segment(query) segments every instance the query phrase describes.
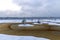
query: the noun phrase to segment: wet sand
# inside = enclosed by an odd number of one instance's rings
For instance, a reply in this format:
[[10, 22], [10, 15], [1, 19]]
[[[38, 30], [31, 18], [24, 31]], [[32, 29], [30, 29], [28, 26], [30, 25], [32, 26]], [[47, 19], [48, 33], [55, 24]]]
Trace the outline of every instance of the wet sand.
[[42, 31], [38, 30], [32, 31], [25, 30], [27, 31], [14, 30], [13, 30], [9, 28], [11, 24], [5, 25], [7, 24], [0, 24], [0, 34], [3, 34], [12, 35], [25, 36], [31, 36], [40, 37], [47, 38], [53, 40], [60, 40], [60, 31], [47, 31], [49, 30]]

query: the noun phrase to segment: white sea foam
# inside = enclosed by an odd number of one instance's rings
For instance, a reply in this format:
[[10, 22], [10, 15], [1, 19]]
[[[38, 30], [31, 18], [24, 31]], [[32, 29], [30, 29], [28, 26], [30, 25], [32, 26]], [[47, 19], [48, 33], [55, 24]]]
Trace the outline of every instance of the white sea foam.
[[[43, 19], [39, 20], [41, 24], [43, 24], [44, 23], [54, 25], [52, 24], [56, 25], [60, 25], [60, 24], [56, 24], [59, 23], [60, 23], [60, 19], [52, 20], [54, 19], [44, 19], [42, 20]], [[17, 20], [13, 19], [15, 20], [0, 20], [0, 23], [21, 23], [22, 21], [23, 20], [19, 20], [15, 19]], [[34, 22], [38, 24], [37, 22], [38, 20], [36, 19], [32, 20], [28, 20], [27, 18], [26, 22]]]

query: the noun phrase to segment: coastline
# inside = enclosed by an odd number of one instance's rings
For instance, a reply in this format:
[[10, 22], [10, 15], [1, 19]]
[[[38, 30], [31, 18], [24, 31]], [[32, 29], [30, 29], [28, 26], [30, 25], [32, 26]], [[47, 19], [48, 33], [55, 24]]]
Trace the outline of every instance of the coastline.
[[12, 24], [7, 24], [3, 23], [5, 24], [0, 24], [0, 34], [4, 34], [11, 35], [15, 35], [22, 36], [20, 35], [25, 36], [32, 36], [39, 37], [48, 38], [52, 40], [60, 40], [60, 33], [59, 35], [60, 31], [46, 31], [48, 30], [44, 31], [42, 31], [38, 30], [40, 31], [36, 30], [34, 31], [24, 30], [26, 31], [22, 30], [24, 31], [16, 30], [12, 30], [8, 27]]

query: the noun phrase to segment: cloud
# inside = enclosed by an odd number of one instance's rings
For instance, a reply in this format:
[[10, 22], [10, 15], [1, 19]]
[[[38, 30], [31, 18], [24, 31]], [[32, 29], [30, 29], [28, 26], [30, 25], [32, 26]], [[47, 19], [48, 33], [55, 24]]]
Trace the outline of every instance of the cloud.
[[22, 6], [22, 11], [24, 12], [21, 12], [27, 15], [29, 14], [29, 16], [49, 16], [56, 17], [60, 17], [60, 10], [59, 12], [60, 8], [60, 0], [16, 0], [16, 3]]
[[45, 16], [42, 14], [46, 14], [47, 12], [46, 6], [48, 5], [47, 0], [16, 0], [15, 2], [21, 6], [22, 6], [22, 10], [23, 16], [25, 13], [25, 16]]
[[6, 17], [13, 16], [17, 15], [15, 16], [19, 15], [19, 13], [21, 10], [21, 6], [18, 5], [13, 3], [13, 0], [0, 0], [0, 17]]
[[0, 11], [4, 11], [9, 10], [14, 11], [18, 11], [22, 8], [21, 7], [13, 3], [12, 0], [0, 0]]
[[[47, 17], [48, 16], [58, 17], [59, 16], [60, 17], [60, 11], [59, 11], [60, 10], [60, 0], [13, 0], [13, 3], [15, 3], [17, 5], [21, 6], [21, 10], [13, 12], [13, 11], [10, 11], [8, 12], [6, 10], [5, 15], [2, 16], [5, 16], [6, 15], [6, 16], [16, 16], [16, 17], [23, 17], [23, 16], [26, 16], [26, 17], [33, 17], [34, 15], [35, 17], [44, 17], [45, 16]], [[3, 14], [4, 14], [4, 13]]]
[[49, 0], [48, 3], [47, 10], [48, 8], [48, 14], [49, 16], [60, 17], [60, 10], [59, 12], [60, 8], [60, 0]]

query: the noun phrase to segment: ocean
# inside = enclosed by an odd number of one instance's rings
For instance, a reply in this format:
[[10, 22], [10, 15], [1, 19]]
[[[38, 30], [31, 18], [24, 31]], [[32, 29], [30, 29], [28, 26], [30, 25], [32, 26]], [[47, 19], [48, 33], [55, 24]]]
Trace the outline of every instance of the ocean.
[[37, 23], [39, 20], [41, 24], [44, 23], [50, 24], [53, 25], [60, 25], [60, 17], [48, 17], [50, 18], [46, 17], [19, 17], [21, 18], [15, 17], [0, 17], [0, 23], [21, 23], [23, 19], [24, 20], [27, 22], [32, 22]]

